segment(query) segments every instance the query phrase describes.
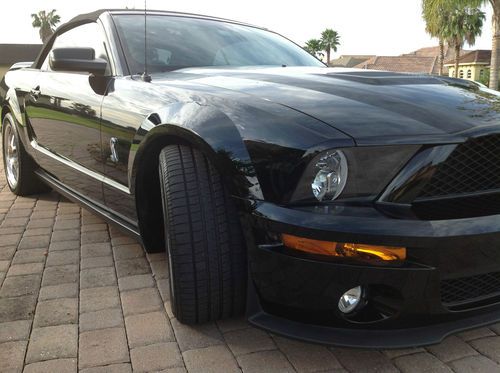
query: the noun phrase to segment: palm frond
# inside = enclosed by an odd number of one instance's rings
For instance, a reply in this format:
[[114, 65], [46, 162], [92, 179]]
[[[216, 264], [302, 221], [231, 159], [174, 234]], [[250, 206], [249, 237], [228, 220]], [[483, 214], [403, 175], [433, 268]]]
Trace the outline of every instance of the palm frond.
[[43, 41], [47, 40], [54, 31], [55, 28], [60, 21], [60, 16], [56, 14], [56, 10], [52, 9], [49, 13], [43, 10], [37, 13], [31, 14], [32, 20], [33, 18], [32, 25], [35, 28], [39, 28], [40, 37]]

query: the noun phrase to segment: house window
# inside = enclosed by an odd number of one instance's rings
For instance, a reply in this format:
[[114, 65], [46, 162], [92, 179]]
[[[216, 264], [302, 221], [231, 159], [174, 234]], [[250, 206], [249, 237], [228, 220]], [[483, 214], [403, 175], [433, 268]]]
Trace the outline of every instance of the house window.
[[459, 72], [459, 78], [463, 78], [462, 79], [464, 78], [464, 72], [465, 71], [461, 70]]
[[472, 78], [472, 72], [469, 68], [469, 70], [467, 70], [467, 78], [470, 79]]
[[484, 75], [484, 71], [482, 68], [479, 73], [479, 77], [482, 78]]

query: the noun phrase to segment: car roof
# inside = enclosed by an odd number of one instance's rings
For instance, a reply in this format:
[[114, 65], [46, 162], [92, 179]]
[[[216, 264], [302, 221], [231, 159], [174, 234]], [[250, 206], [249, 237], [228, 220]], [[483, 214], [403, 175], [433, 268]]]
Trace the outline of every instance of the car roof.
[[[103, 13], [108, 13], [112, 15], [124, 14], [137, 15], [144, 15], [144, 9], [100, 9], [92, 12], [79, 15], [73, 18], [69, 21], [58, 28], [56, 33], [60, 33], [66, 30], [74, 27], [79, 24], [97, 21]], [[148, 15], [167, 15], [180, 16], [227, 22], [243, 25], [264, 29], [262, 27], [234, 20], [193, 13], [159, 10], [153, 10], [147, 9], [146, 11]]]

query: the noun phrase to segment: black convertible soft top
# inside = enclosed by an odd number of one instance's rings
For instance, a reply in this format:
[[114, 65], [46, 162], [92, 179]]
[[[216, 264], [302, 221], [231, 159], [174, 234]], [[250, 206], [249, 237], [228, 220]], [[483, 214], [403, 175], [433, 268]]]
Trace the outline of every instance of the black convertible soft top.
[[72, 19], [59, 27], [56, 31], [56, 33], [61, 33], [59, 32], [66, 30], [68, 27], [71, 28], [75, 26], [75, 24], [81, 24], [85, 23], [94, 22], [99, 18], [101, 14], [105, 12], [109, 12], [114, 11], [111, 9], [100, 9], [89, 13], [81, 14], [72, 18]]

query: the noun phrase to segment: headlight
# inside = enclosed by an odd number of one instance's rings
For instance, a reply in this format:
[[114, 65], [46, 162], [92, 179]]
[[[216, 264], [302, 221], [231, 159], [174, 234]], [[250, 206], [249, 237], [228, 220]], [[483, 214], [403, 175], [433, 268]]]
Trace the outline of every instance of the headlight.
[[311, 185], [312, 191], [318, 201], [331, 201], [336, 199], [342, 192], [346, 184], [348, 172], [347, 162], [343, 151], [338, 150], [327, 153], [319, 159], [315, 166], [318, 171]]
[[376, 198], [420, 148], [418, 145], [393, 145], [389, 146], [372, 146], [337, 149], [328, 150], [315, 155], [310, 155], [310, 160], [293, 192], [289, 203], [318, 203], [318, 201], [325, 203], [341, 199], [360, 198]]

